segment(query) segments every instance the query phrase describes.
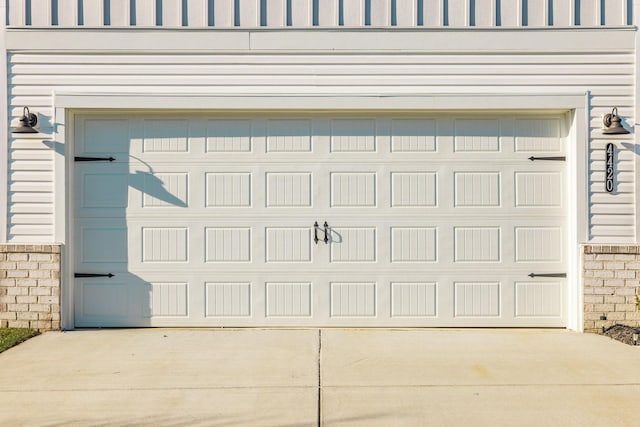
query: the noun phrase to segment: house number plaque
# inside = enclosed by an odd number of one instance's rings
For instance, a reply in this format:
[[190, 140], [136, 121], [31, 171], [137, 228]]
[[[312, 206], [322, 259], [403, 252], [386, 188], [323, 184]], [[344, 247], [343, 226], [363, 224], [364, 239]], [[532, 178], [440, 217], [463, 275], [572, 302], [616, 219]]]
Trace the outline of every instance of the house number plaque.
[[615, 147], [613, 143], [608, 143], [606, 146], [606, 167], [605, 188], [607, 192], [612, 193], [614, 190], [615, 163]]

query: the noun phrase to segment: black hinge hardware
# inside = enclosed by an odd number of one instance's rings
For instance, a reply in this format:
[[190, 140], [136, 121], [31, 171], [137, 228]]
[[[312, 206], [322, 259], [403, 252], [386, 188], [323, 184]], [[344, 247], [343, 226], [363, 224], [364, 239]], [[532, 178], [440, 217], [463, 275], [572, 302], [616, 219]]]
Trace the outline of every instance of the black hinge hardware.
[[115, 275], [111, 273], [105, 274], [85, 273], [75, 273], [74, 276], [76, 278], [81, 278], [100, 277], [106, 277], [110, 278], [115, 276]]
[[103, 161], [107, 161], [112, 162], [117, 159], [110, 157], [107, 158], [103, 157], [87, 157], [77, 156], [73, 158], [75, 159], [74, 160], [78, 162], [84, 162]]
[[566, 161], [566, 157], [565, 156], [561, 156], [541, 157], [536, 157], [532, 156], [528, 158], [531, 161], [539, 160], [544, 161]]
[[566, 278], [568, 274], [564, 273], [545, 273], [541, 274], [531, 273], [527, 276], [531, 278], [540, 277], [545, 277], [562, 278]]

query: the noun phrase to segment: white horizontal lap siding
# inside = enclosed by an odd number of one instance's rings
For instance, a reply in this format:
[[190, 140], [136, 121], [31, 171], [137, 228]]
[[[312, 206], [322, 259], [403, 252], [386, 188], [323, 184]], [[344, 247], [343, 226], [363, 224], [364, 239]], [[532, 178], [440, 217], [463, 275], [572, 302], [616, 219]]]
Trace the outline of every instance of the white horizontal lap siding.
[[[52, 93], [150, 93], [200, 94], [207, 93], [248, 94], [262, 93], [301, 94], [351, 94], [372, 93], [407, 94], [502, 93], [506, 94], [575, 93], [590, 92], [590, 132], [593, 148], [589, 158], [590, 216], [590, 235], [593, 241], [633, 241], [635, 234], [634, 219], [634, 162], [632, 153], [621, 143], [633, 141], [631, 137], [616, 137], [620, 149], [618, 194], [604, 194], [604, 146], [608, 139], [601, 135], [601, 116], [615, 106], [624, 118], [634, 118], [634, 56], [631, 52], [567, 53], [546, 54], [490, 54], [396, 53], [392, 55], [343, 53], [339, 54], [186, 54], [181, 55], [141, 54], [134, 55], [65, 53], [50, 54], [16, 53], [9, 56], [9, 88], [10, 114], [15, 121], [21, 115], [23, 106], [27, 105], [41, 117], [46, 140], [51, 133]], [[15, 138], [11, 143], [9, 238], [14, 241], [33, 241], [52, 236], [53, 215], [51, 186], [42, 183], [52, 179], [52, 150], [40, 139], [24, 141]]]
[[353, 27], [371, 26], [380, 27], [411, 27], [415, 26], [464, 28], [472, 26], [489, 27], [567, 27], [576, 25], [585, 26], [618, 26], [629, 25], [628, 0], [620, 0], [394, 0], [214, 0], [135, 0], [57, 0], [8, 0], [8, 22], [10, 27], [45, 27], [49, 26], [72, 27], [80, 26], [91, 27], [143, 27], [158, 26], [171, 28], [182, 27], [230, 27], [253, 28], [259, 26], [278, 28], [286, 26]]

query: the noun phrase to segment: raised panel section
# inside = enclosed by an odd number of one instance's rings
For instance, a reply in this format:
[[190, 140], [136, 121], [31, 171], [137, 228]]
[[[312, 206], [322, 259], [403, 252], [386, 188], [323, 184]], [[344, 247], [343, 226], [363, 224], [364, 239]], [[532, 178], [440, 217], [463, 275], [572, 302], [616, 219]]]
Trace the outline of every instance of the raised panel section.
[[436, 173], [426, 172], [395, 172], [391, 174], [392, 207], [434, 207], [437, 203], [437, 177]]
[[250, 120], [209, 120], [207, 125], [206, 148], [206, 152], [251, 152], [251, 139], [252, 129]]
[[267, 297], [266, 308], [266, 313], [267, 317], [311, 317], [312, 300], [311, 283], [307, 282], [284, 282], [280, 283], [272, 282], [266, 284], [266, 293]]
[[560, 262], [562, 259], [562, 229], [554, 227], [518, 227], [515, 231], [515, 249], [516, 247], [515, 260], [518, 262]]
[[311, 262], [311, 241], [310, 234], [311, 232], [309, 228], [266, 228], [266, 262]]
[[395, 283], [391, 283], [391, 317], [432, 317], [436, 316], [437, 310], [437, 284], [432, 282], [420, 283], [399, 282]]
[[394, 119], [392, 122], [391, 139], [393, 152], [432, 152], [436, 151], [436, 124], [435, 120], [403, 119]]
[[143, 180], [144, 184], [143, 193], [143, 207], [187, 207], [188, 201], [188, 173], [157, 173], [153, 174], [143, 173]]
[[142, 233], [142, 262], [186, 262], [188, 259], [188, 228], [143, 228]]
[[187, 283], [151, 283], [149, 286], [149, 298], [151, 307], [151, 316], [165, 317], [178, 316], [188, 316], [188, 308], [187, 304], [188, 298], [188, 287]]
[[153, 120], [149, 119], [144, 121], [144, 133], [143, 148], [144, 152], [163, 153], [175, 153], [188, 151], [188, 120], [170, 120], [166, 119], [158, 120]]
[[90, 317], [126, 318], [128, 313], [128, 293], [126, 284], [122, 283], [111, 283], [98, 282], [94, 283], [83, 283], [81, 294], [81, 317], [85, 318]]
[[206, 173], [206, 207], [251, 207], [251, 173]]
[[456, 152], [498, 152], [500, 149], [499, 142], [500, 128], [498, 120], [490, 119], [458, 119], [454, 121], [454, 146]]
[[128, 120], [114, 119], [85, 119], [83, 125], [83, 134], [91, 137], [85, 137], [82, 141], [80, 148], [81, 153], [129, 153], [129, 124]]
[[266, 173], [267, 191], [267, 207], [310, 207], [312, 202], [311, 199], [311, 173]]
[[376, 315], [376, 283], [331, 283], [331, 317], [372, 317]]
[[516, 192], [515, 197], [516, 207], [560, 207], [562, 200], [562, 179], [560, 173], [552, 172], [516, 172], [515, 177], [515, 188]]
[[87, 173], [82, 176], [82, 195], [81, 204], [82, 208], [126, 208], [128, 205], [128, 190], [129, 188], [128, 175], [118, 174]]
[[251, 228], [207, 228], [205, 232], [206, 238], [206, 253], [205, 258], [206, 262], [247, 262], [251, 261]]
[[484, 282], [458, 283], [455, 283], [455, 317], [483, 317], [490, 316], [494, 317], [500, 315], [500, 306], [501, 302], [500, 289], [500, 284], [492, 282], [488, 283]]
[[376, 131], [375, 120], [365, 119], [337, 119], [331, 121], [331, 152], [375, 152], [376, 147], [375, 129]]
[[267, 126], [267, 152], [311, 152], [311, 120], [269, 120]]
[[455, 250], [455, 262], [500, 262], [500, 229], [488, 227], [455, 227], [455, 234], [454, 242]]
[[376, 228], [344, 228], [332, 229], [330, 238], [331, 246], [331, 262], [372, 262], [376, 261]]
[[519, 152], [543, 151], [546, 152], [557, 152], [561, 151], [562, 144], [561, 133], [561, 125], [559, 119], [517, 119], [515, 122], [515, 150]]
[[374, 207], [376, 204], [376, 173], [331, 173], [331, 207]]
[[108, 263], [112, 262], [119, 263], [128, 261], [128, 234], [126, 228], [82, 228], [80, 232], [81, 236], [81, 247], [80, 258], [82, 263]]
[[561, 316], [563, 303], [561, 283], [551, 283], [553, 282], [537, 283], [521, 282], [515, 284], [516, 300], [515, 313], [516, 317], [556, 317]]
[[437, 255], [437, 233], [436, 228], [430, 227], [392, 227], [391, 232], [391, 262], [432, 262], [436, 261]]
[[245, 282], [212, 282], [206, 284], [206, 317], [247, 317], [251, 315], [251, 283]]
[[496, 172], [483, 173], [477, 172], [459, 172], [454, 174], [454, 180], [455, 206], [460, 207], [496, 207], [500, 205], [500, 174]]

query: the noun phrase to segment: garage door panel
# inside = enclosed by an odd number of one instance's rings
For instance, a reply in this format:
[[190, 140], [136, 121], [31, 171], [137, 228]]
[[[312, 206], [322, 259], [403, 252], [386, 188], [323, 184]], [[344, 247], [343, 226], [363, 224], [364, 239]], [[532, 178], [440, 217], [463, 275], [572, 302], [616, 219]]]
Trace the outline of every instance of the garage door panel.
[[[564, 273], [566, 266], [565, 231], [564, 162], [528, 161], [529, 156], [563, 155], [566, 130], [560, 116], [422, 115], [388, 116], [292, 114], [254, 117], [194, 115], [85, 116], [77, 121], [76, 155], [85, 155], [99, 149], [118, 154], [115, 162], [76, 163], [76, 271], [116, 275], [112, 278], [79, 278], [76, 282], [76, 325], [87, 326], [564, 326], [566, 285], [562, 279], [530, 278], [529, 274]], [[89, 140], [88, 130], [99, 133], [102, 149]], [[108, 143], [109, 131], [118, 139]]]

